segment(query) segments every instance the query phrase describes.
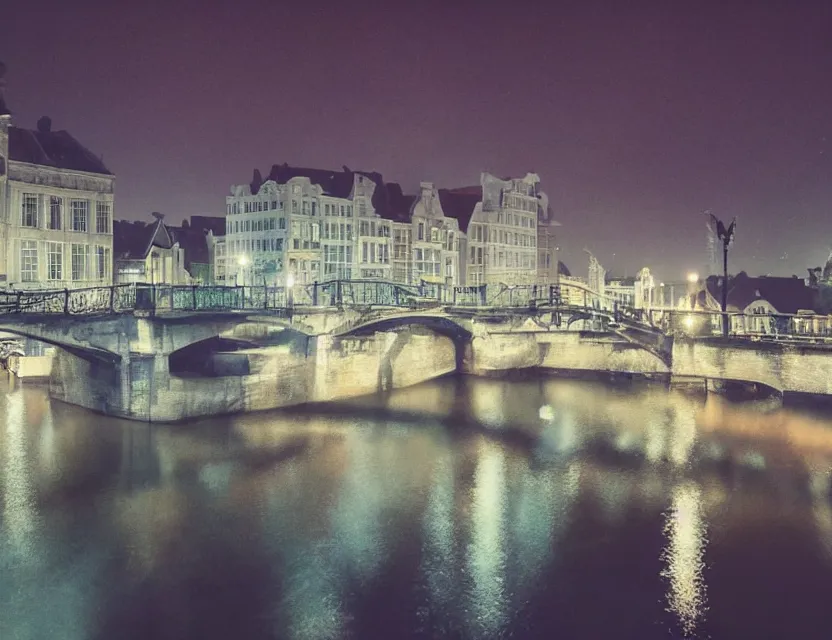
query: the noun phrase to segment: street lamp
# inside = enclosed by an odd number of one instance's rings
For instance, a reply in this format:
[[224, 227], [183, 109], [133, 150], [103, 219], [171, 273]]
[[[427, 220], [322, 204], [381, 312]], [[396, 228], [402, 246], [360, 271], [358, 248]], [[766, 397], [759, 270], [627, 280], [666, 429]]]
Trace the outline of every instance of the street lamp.
[[699, 279], [699, 274], [695, 272], [692, 272], [688, 273], [687, 278], [688, 282], [692, 284], [698, 283]]
[[295, 282], [294, 274], [292, 272], [288, 272], [286, 276], [286, 301], [288, 309], [292, 309], [294, 305], [294, 300], [293, 289]]
[[728, 275], [728, 249], [734, 238], [736, 226], [736, 218], [733, 219], [730, 225], [726, 228], [723, 222], [716, 218], [713, 214], [709, 214], [712, 223], [715, 227], [718, 239], [722, 241], [723, 247], [723, 269], [722, 298], [721, 304], [723, 336], [727, 338], [729, 333], [729, 327], [727, 311]]
[[[240, 255], [237, 260], [238, 264], [241, 269], [244, 269], [248, 263], [248, 257], [245, 255]], [[245, 279], [243, 276], [243, 286], [245, 286]], [[243, 275], [244, 277], [245, 273], [243, 270]]]

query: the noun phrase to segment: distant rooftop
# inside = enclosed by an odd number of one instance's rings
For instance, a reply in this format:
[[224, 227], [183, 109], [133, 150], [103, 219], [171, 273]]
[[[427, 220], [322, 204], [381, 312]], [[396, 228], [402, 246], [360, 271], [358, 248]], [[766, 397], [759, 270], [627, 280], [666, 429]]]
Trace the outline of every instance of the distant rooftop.
[[47, 118], [41, 118], [36, 131], [13, 126], [9, 128], [9, 160], [63, 169], [108, 175], [113, 175], [105, 165], [102, 160], [79, 142], [65, 130], [51, 131], [51, 121]]

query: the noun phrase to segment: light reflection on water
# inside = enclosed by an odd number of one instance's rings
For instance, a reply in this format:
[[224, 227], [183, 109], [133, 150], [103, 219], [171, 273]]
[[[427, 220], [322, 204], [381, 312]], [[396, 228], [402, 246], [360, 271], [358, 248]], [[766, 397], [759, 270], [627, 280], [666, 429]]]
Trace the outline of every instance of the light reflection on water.
[[[832, 510], [830, 506], [832, 424], [823, 418], [692, 398], [655, 388], [615, 390], [592, 384], [553, 380], [517, 381], [448, 379], [327, 408], [326, 414], [298, 410], [215, 419], [176, 428], [126, 423], [50, 402], [40, 388], [11, 388], [0, 401], [5, 427], [0, 438], [0, 612], [0, 638], [217, 638], [466, 637], [809, 637], [832, 622], [823, 594], [832, 590]], [[789, 600], [776, 596], [780, 584], [789, 586]], [[772, 564], [760, 574], [760, 557]]]
[[706, 544], [706, 533], [701, 511], [701, 492], [694, 482], [685, 482], [673, 489], [671, 507], [667, 517], [665, 532], [668, 538], [668, 545], [664, 554], [666, 566], [663, 575], [670, 580], [670, 590], [667, 598], [671, 611], [678, 616], [681, 628], [686, 635], [692, 635], [706, 610], [704, 549]]

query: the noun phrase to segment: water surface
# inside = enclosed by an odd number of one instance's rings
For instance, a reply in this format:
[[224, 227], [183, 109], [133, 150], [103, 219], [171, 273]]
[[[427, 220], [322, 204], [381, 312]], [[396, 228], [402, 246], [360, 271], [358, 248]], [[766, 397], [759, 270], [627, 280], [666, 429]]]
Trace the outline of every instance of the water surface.
[[0, 638], [200, 638], [743, 638], [832, 638], [832, 510], [830, 506], [832, 423], [817, 416], [691, 397], [656, 387], [614, 389], [591, 383], [548, 379], [516, 382], [451, 377], [379, 397], [308, 410], [265, 413], [154, 427], [100, 416], [49, 400], [42, 388], [9, 385], [0, 401]]

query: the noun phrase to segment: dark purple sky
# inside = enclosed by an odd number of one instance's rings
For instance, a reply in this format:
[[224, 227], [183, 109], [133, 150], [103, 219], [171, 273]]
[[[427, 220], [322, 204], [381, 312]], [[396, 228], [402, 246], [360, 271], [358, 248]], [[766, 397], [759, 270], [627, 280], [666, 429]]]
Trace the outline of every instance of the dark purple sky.
[[663, 279], [675, 279], [704, 262], [704, 210], [740, 218], [732, 268], [788, 275], [825, 261], [832, 237], [832, 2], [557, 2], [337, 2], [323, 10], [323, 2], [86, 2], [9, 0], [0, 25], [0, 58], [9, 66], [7, 99], [19, 125], [32, 127], [44, 113], [99, 154], [118, 176], [117, 216], [137, 219], [159, 209], [175, 221], [192, 214], [222, 214], [229, 184], [248, 181], [254, 166], [264, 169], [277, 162], [323, 167], [375, 170], [413, 190], [421, 179], [448, 186], [476, 183], [481, 169], [501, 174], [539, 173], [563, 228], [564, 258], [575, 274], [586, 275], [585, 247], [589, 247], [610, 270], [630, 273], [647, 264]]

